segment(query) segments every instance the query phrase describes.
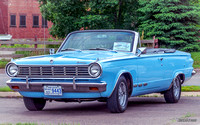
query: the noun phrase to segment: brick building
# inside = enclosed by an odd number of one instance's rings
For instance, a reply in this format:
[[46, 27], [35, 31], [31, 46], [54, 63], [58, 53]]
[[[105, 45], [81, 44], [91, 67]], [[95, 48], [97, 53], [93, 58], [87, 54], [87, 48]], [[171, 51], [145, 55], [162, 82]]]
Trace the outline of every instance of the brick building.
[[52, 23], [51, 22], [47, 22], [42, 16], [40, 10], [38, 0], [0, 0], [0, 34], [10, 34], [14, 37], [11, 38], [20, 39], [28, 39], [37, 37], [38, 38], [47, 38], [51, 37], [48, 30], [52, 25]]

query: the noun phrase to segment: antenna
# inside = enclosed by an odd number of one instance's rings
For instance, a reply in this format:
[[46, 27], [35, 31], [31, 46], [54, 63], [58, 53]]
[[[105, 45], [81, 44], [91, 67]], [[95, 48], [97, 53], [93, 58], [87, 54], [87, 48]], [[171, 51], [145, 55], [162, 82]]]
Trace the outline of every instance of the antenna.
[[45, 42], [45, 23], [44, 25], [45, 21], [45, 7], [44, 9], [44, 15], [43, 19], [44, 17], [43, 21], [44, 27], [43, 25], [44, 32], [44, 55], [46, 51], [45, 50], [46, 49]]
[[2, 17], [1, 19], [3, 26], [4, 33], [6, 34], [5, 31], [3, 19], [3, 15], [0, 7], [1, 18]]

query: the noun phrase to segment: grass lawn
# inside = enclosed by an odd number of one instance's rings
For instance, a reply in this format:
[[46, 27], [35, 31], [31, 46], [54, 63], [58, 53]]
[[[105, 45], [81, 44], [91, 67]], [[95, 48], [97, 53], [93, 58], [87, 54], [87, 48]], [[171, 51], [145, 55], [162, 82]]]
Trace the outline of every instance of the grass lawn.
[[5, 65], [10, 61], [3, 59], [1, 60], [0, 61], [0, 68], [5, 68]]
[[194, 62], [193, 67], [196, 68], [200, 68], [200, 52], [191, 52], [191, 57], [193, 58]]
[[182, 86], [182, 91], [185, 92], [200, 92], [200, 86]]
[[5, 87], [0, 87], [0, 92], [14, 92], [7, 86]]
[[[182, 86], [182, 92], [200, 92], [200, 86]], [[5, 87], [0, 87], [0, 92], [14, 92], [7, 86]]]

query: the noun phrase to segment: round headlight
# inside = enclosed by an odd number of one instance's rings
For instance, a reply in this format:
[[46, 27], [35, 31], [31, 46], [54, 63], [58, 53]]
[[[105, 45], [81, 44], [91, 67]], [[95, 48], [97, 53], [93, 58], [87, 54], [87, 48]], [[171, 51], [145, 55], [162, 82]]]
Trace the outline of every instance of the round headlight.
[[89, 74], [93, 77], [98, 77], [101, 73], [102, 72], [101, 69], [100, 65], [96, 63], [94, 63], [90, 65], [88, 69]]
[[18, 72], [18, 68], [15, 64], [11, 63], [9, 64], [8, 64], [6, 68], [6, 73], [7, 71], [8, 76], [12, 77], [16, 76]]

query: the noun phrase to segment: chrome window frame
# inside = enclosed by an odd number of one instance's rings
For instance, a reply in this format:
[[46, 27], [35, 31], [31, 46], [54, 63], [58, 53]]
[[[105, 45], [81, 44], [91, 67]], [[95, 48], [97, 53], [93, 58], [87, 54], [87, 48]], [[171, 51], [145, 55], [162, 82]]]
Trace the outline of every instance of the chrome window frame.
[[[134, 41], [133, 39], [131, 46], [132, 44], [131, 50], [133, 50], [129, 52], [135, 54], [136, 54], [136, 49], [137, 45], [135, 48], [135, 44], [136, 46], [138, 41], [139, 43], [138, 38], [138, 34], [140, 34], [136, 32], [131, 30], [127, 30], [113, 29], [109, 29], [107, 30], [89, 30], [75, 31], [71, 33], [69, 33], [63, 42], [58, 49], [56, 53], [56, 54], [61, 52], [61, 48], [63, 47], [70, 36], [71, 35], [76, 33], [89, 32], [126, 32], [134, 34]], [[129, 51], [125, 51], [123, 52], [127, 52]]]

